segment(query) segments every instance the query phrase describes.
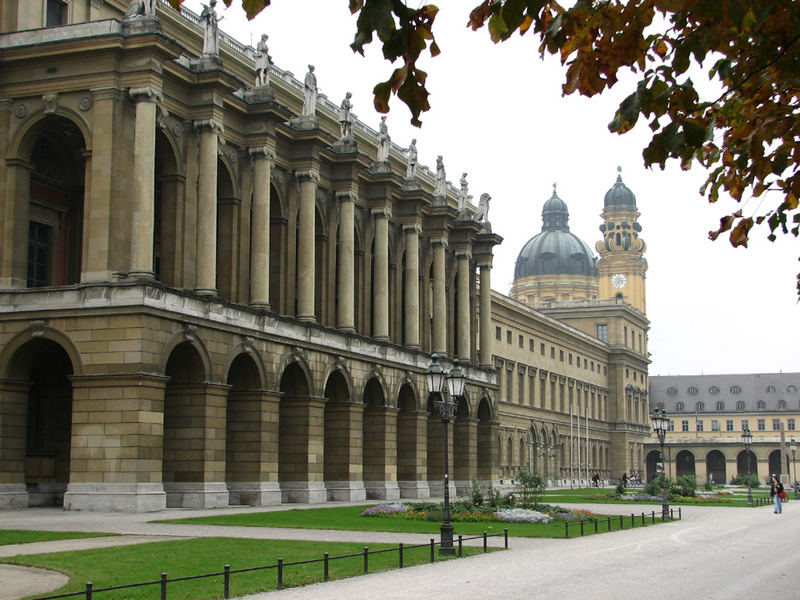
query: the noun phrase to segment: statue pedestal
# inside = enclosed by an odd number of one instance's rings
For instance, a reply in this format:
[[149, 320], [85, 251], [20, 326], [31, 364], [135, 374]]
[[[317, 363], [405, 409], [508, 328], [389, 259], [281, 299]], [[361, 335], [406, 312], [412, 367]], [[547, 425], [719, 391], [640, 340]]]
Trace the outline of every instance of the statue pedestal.
[[125, 36], [141, 34], [145, 33], [158, 32], [162, 31], [160, 20], [154, 16], [145, 16], [139, 15], [139, 16], [124, 18], [122, 21], [122, 31]]
[[391, 173], [391, 166], [389, 161], [374, 161], [369, 170], [373, 173]]
[[244, 93], [244, 99], [247, 104], [254, 104], [274, 101], [274, 90], [268, 85], [266, 86], [262, 86], [255, 88], [248, 88]]
[[416, 177], [411, 177], [413, 178], [406, 179], [402, 187], [403, 190], [417, 190], [421, 189], [421, 185], [420, 180]]
[[447, 204], [447, 200], [445, 195], [434, 195], [433, 201], [433, 205], [436, 206], [444, 206]]
[[222, 68], [222, 60], [217, 56], [204, 55], [200, 58], [191, 60], [190, 64], [192, 72], [203, 72], [207, 71], [218, 70]]
[[304, 115], [290, 119], [288, 123], [293, 129], [300, 130], [310, 130], [319, 128], [319, 123], [317, 117], [312, 115]]
[[352, 134], [339, 140], [332, 145], [332, 150], [337, 153], [344, 154], [349, 153], [353, 153], [357, 152], [357, 143], [355, 138]]

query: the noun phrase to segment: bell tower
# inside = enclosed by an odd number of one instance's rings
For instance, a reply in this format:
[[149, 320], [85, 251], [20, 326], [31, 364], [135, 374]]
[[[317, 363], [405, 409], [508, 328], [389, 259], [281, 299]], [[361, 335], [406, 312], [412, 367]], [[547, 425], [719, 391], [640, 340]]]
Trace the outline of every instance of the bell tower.
[[604, 299], [620, 298], [646, 314], [645, 274], [648, 266], [644, 254], [647, 245], [639, 236], [642, 227], [637, 220], [640, 215], [637, 209], [635, 196], [623, 182], [621, 175], [621, 167], [617, 167], [618, 177], [613, 187], [605, 194], [604, 209], [601, 215], [604, 223], [599, 227], [604, 237], [595, 247], [600, 256], [597, 266], [599, 278], [599, 298]]

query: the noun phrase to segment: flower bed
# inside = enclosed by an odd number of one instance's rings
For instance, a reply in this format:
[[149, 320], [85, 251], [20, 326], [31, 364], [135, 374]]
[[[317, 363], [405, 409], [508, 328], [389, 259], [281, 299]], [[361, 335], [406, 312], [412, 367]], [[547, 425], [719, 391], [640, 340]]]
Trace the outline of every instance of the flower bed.
[[[591, 519], [595, 517], [590, 511], [582, 510], [569, 511], [565, 509], [548, 505], [540, 505], [536, 507], [541, 510], [534, 510], [508, 507], [496, 509], [486, 506], [467, 508], [462, 502], [456, 502], [451, 505], [451, 522], [490, 522], [494, 521], [507, 522], [541, 524], [547, 524], [554, 520], [569, 521], [581, 521]], [[369, 517], [394, 518], [416, 520], [439, 521], [443, 520], [443, 508], [441, 503], [384, 503], [365, 509], [360, 515]]]

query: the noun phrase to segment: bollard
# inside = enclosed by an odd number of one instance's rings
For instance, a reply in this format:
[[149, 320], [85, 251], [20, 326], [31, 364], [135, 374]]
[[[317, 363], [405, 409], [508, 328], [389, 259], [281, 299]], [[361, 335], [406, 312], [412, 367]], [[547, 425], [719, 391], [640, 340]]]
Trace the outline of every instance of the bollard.
[[365, 546], [363, 549], [363, 570], [364, 574], [368, 574], [368, 568], [369, 554], [368, 547]]
[[681, 520], [682, 520], [682, 518], [681, 507], [678, 507], [678, 519]]
[[652, 522], [654, 525], [656, 521], [655, 516], [655, 511], [652, 511], [651, 515], [652, 517]]
[[583, 537], [584, 535], [584, 522], [582, 519], [580, 522], [580, 536]]
[[644, 511], [641, 515], [641, 518], [642, 526], [645, 526], [646, 524], [645, 519], [645, 515]]
[[635, 516], [632, 512], [631, 517], [631, 524], [632, 528], [635, 528]]
[[167, 573], [161, 573], [161, 600], [167, 600]]
[[86, 588], [85, 592], [87, 600], [91, 600], [92, 596], [92, 592], [93, 586], [92, 582], [87, 582], [86, 584]]
[[277, 589], [283, 589], [283, 559], [278, 557], [277, 562]]
[[329, 553], [325, 551], [324, 556], [324, 581], [328, 581], [329, 579]]
[[621, 515], [620, 514], [619, 519], [620, 530], [624, 530], [624, 525], [623, 516]]
[[461, 557], [463, 556], [462, 537], [461, 533], [458, 536], [458, 556]]
[[230, 564], [225, 564], [224, 567], [224, 597], [226, 600], [230, 598]]
[[399, 543], [398, 550], [399, 548], [399, 567], [400, 569], [404, 568], [403, 543]]
[[508, 548], [508, 528], [504, 528], [504, 546], [507, 551]]
[[565, 528], [565, 538], [569, 538], [569, 526], [567, 521], [564, 522]]
[[611, 518], [609, 515], [607, 518], [607, 532], [611, 532]]
[[597, 534], [598, 532], [598, 520], [596, 517], [594, 520], [594, 533]]
[[431, 563], [435, 562], [435, 541], [432, 537], [430, 540], [430, 561]]
[[487, 536], [487, 532], [488, 531], [484, 530], [483, 535], [483, 552], [486, 553], [488, 552]]

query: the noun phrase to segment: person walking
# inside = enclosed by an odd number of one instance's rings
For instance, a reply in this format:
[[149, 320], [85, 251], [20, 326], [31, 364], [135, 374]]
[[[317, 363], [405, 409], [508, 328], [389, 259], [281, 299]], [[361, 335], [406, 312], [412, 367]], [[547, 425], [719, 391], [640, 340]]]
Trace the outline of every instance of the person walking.
[[784, 494], [784, 486], [779, 480], [777, 475], [773, 473], [770, 484], [770, 496], [772, 497], [774, 504], [774, 514], [782, 514], [782, 499], [781, 495]]

